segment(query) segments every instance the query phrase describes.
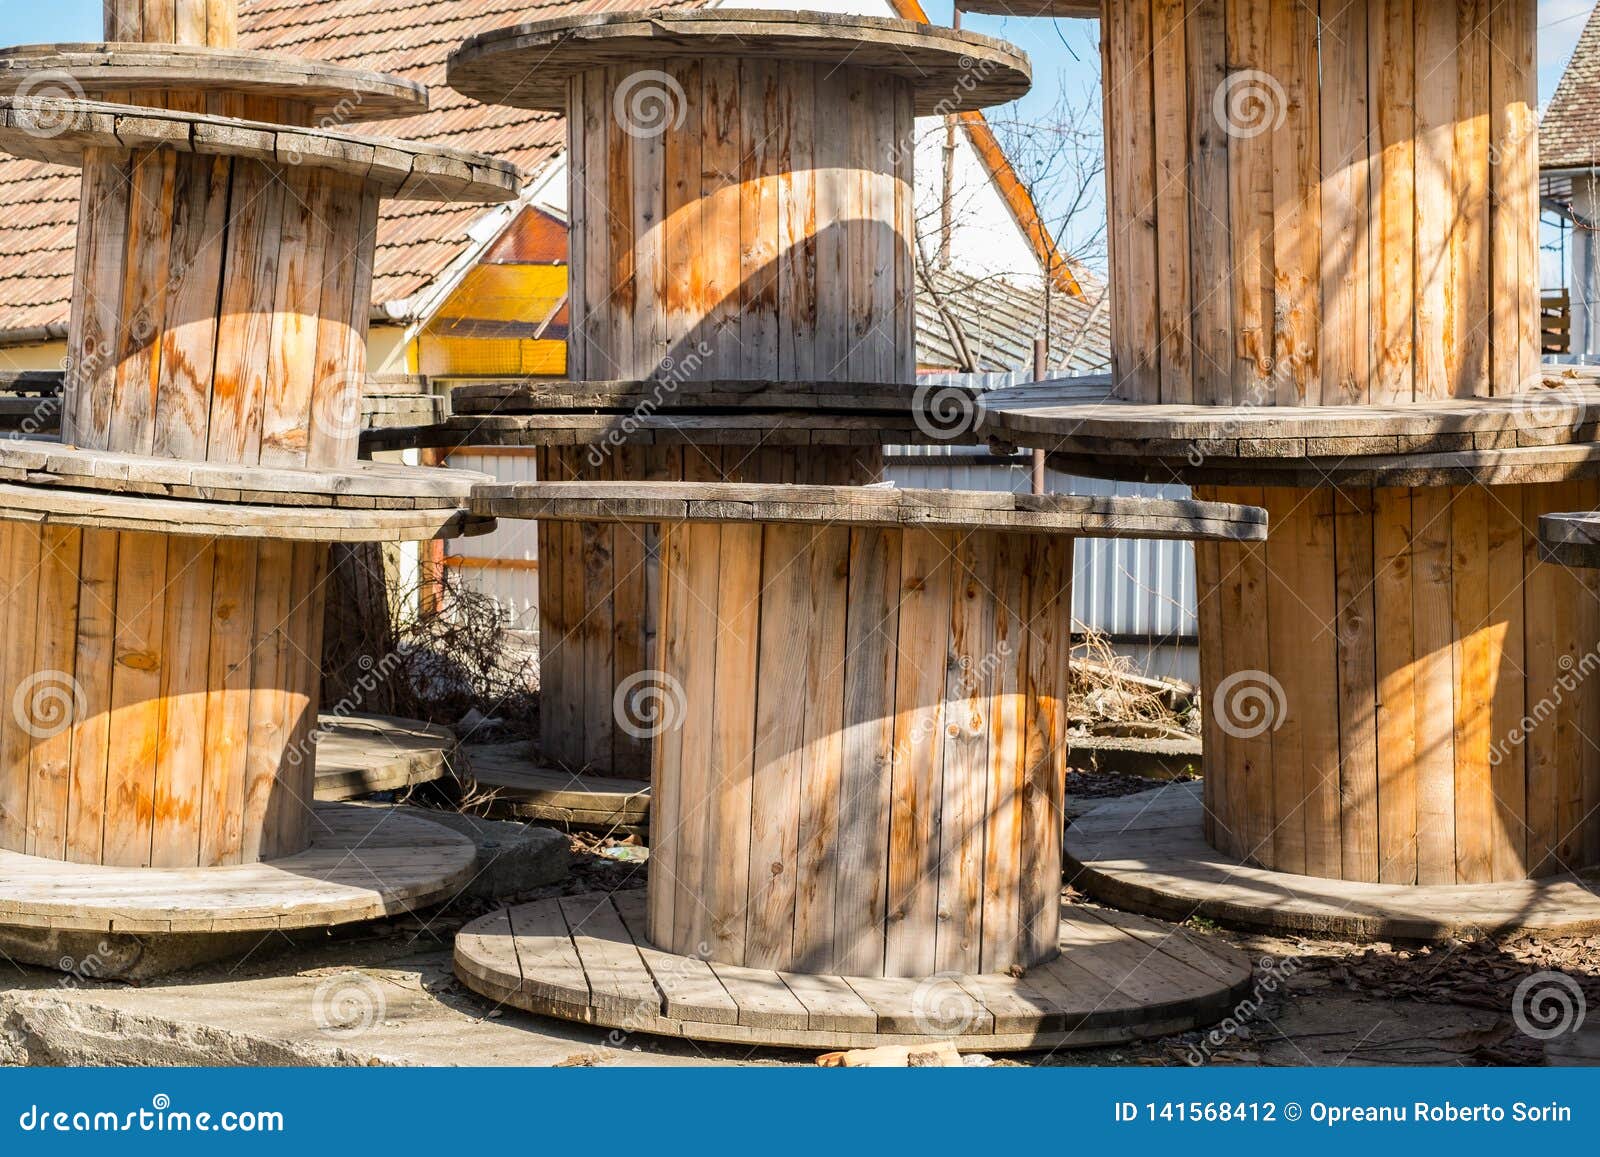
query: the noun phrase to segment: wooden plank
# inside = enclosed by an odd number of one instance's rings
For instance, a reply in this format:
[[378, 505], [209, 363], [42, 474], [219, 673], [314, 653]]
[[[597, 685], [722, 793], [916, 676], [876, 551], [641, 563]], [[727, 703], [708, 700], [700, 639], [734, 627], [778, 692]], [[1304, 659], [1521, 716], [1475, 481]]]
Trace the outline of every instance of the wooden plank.
[[[717, 617], [722, 538], [720, 526], [676, 526], [666, 529], [663, 542], [668, 553], [669, 609], [667, 654], [683, 653], [682, 665], [672, 669], [688, 672], [682, 690], [685, 712], [677, 777], [678, 845], [674, 859], [676, 880], [672, 939], [664, 947], [711, 945], [714, 934], [705, 883], [717, 867], [706, 859], [712, 846], [710, 832], [717, 786], [712, 776], [713, 749], [716, 743], [717, 655], [720, 631]], [[658, 784], [664, 788], [665, 764]]]
[[[1270, 487], [1262, 489], [1271, 529], [1266, 548], [1266, 584], [1268, 647], [1270, 656], [1292, 656], [1321, 625], [1312, 623], [1298, 594], [1301, 570], [1299, 520], [1312, 517], [1304, 507], [1305, 495], [1301, 491]], [[1306, 828], [1303, 810], [1306, 802], [1307, 784], [1302, 731], [1306, 721], [1305, 715], [1291, 706], [1270, 736], [1272, 776], [1271, 837], [1270, 865], [1276, 870], [1302, 875], [1306, 869]], [[1209, 633], [1215, 637], [1228, 626], [1218, 623]]]
[[284, 201], [274, 316], [267, 348], [268, 372], [262, 402], [260, 460], [263, 465], [304, 465], [306, 460], [310, 405], [313, 394], [318, 332], [317, 317], [326, 262], [337, 258], [326, 251], [330, 240], [328, 223], [335, 188], [332, 176], [309, 168], [291, 178], [289, 195]]
[[269, 166], [243, 163], [234, 166], [225, 253], [207, 452], [210, 462], [258, 462], [263, 407], [270, 358], [262, 356], [271, 341], [286, 187]]
[[1029, 565], [1026, 582], [1029, 617], [1025, 653], [1027, 681], [1033, 693], [1026, 706], [1026, 745], [1027, 781], [1023, 803], [1023, 842], [1019, 905], [1027, 959], [1045, 959], [1057, 946], [1062, 873], [1062, 832], [1064, 824], [1067, 710], [1072, 599], [1073, 541], [1065, 537], [1040, 535], [1027, 539]]
[[598, 1013], [625, 1016], [652, 1016], [660, 1013], [660, 995], [632, 939], [607, 895], [591, 895], [562, 898], [559, 903], [590, 990], [589, 1006]]
[[205, 458], [218, 326], [217, 305], [228, 216], [232, 163], [224, 157], [186, 156], [178, 162], [174, 187], [170, 266], [174, 273], [166, 304], [167, 321], [161, 339], [161, 380], [155, 400], [153, 452], [159, 455], [187, 459]]
[[1023, 574], [1028, 540], [997, 534], [992, 541], [994, 569], [988, 596], [994, 607], [994, 642], [987, 661], [989, 698], [988, 714], [990, 736], [984, 816], [981, 972], [1001, 973], [1018, 963], [1032, 963], [1026, 929], [1031, 913], [1023, 913], [1023, 842], [1028, 777], [1026, 720], [1029, 688], [1027, 660], [1029, 610]]
[[[704, 237], [724, 239], [741, 235], [741, 109], [738, 62], [729, 60], [704, 61], [701, 68], [703, 87], [701, 147], [701, 225]], [[702, 246], [703, 283], [700, 334], [710, 348], [702, 363], [707, 376], [738, 377], [740, 363], [738, 310], [740, 299], [741, 264], [738, 250], [730, 244], [713, 242]]]
[[641, 889], [612, 892], [611, 900], [661, 995], [662, 1013], [670, 1019], [735, 1025], [738, 1021], [738, 1007], [706, 962], [694, 956], [665, 953], [653, 947], [646, 937], [646, 895]]
[[1414, 685], [1416, 690], [1418, 884], [1452, 884], [1456, 882], [1456, 857], [1454, 665], [1453, 525], [1452, 508], [1457, 492], [1451, 488], [1424, 488], [1413, 491], [1413, 568]]
[[616, 727], [614, 693], [619, 685], [612, 644], [615, 626], [613, 596], [614, 587], [613, 542], [620, 530], [610, 521], [581, 523], [581, 554], [576, 560], [581, 572], [583, 616], [569, 636], [568, 645], [576, 644], [582, 655], [583, 669], [582, 683], [574, 686], [582, 706], [581, 731], [571, 738], [581, 740], [582, 764], [608, 768], [611, 763], [612, 741]]
[[82, 715], [73, 738], [68, 799], [67, 839], [63, 858], [71, 862], [91, 864], [101, 863], [114, 669], [119, 534], [114, 532], [90, 530], [82, 533], [74, 677], [82, 691]]
[[173, 195], [178, 159], [174, 152], [163, 150], [143, 155], [132, 174], [131, 206], [122, 295], [123, 306], [118, 336], [118, 365], [112, 412], [105, 445], [114, 450], [149, 454], [153, 446], [153, 412], [161, 374], [159, 334], [163, 333], [170, 268]]
[[1483, 708], [1493, 702], [1495, 670], [1489, 587], [1488, 532], [1488, 493], [1481, 487], [1462, 487], [1451, 507], [1451, 529], [1453, 541], [1452, 605], [1454, 689], [1455, 857], [1458, 883], [1486, 883], [1491, 877], [1490, 827], [1494, 814], [1489, 758], [1491, 713]]
[[[1231, 202], [1229, 172], [1229, 137], [1214, 113], [1214, 96], [1228, 78], [1226, 0], [1192, 0], [1185, 24], [1189, 78], [1190, 138], [1193, 150], [1190, 167], [1191, 300], [1194, 311], [1193, 332], [1196, 344], [1193, 400], [1206, 405], [1232, 403], [1234, 270], [1231, 249]], [[1109, 116], [1117, 115], [1108, 101]]]
[[829, 80], [825, 66], [819, 65], [814, 94], [814, 122], [826, 128], [815, 135], [815, 157], [816, 335], [814, 373], [820, 381], [846, 381], [850, 379], [851, 299], [845, 288], [849, 283], [850, 269], [847, 236], [849, 229], [849, 130], [851, 111], [847, 86]]
[[1451, 282], [1457, 362], [1453, 369], [1453, 394], [1465, 398], [1481, 392], [1489, 378], [1492, 329], [1490, 203], [1490, 87], [1489, 0], [1458, 0], [1458, 40], [1455, 57], [1459, 77], [1457, 116], [1455, 127], [1453, 222], [1451, 242]]
[[995, 536], [976, 532], [953, 537], [949, 643], [945, 692], [947, 715], [944, 731], [944, 770], [939, 818], [941, 840], [938, 876], [938, 922], [935, 950], [937, 972], [981, 972], [985, 805], [991, 742], [992, 661], [996, 643], [996, 618], [991, 594], [996, 584]]
[[[1228, 4], [1227, 12], [1227, 55], [1230, 104], [1241, 109], [1229, 117], [1239, 123], [1229, 135], [1230, 222], [1232, 229], [1234, 369], [1232, 402], [1257, 405], [1272, 396], [1271, 372], [1274, 283], [1272, 253], [1273, 220], [1271, 148], [1267, 132], [1249, 118], [1277, 116], [1276, 93], [1259, 91], [1268, 72], [1267, 50], [1270, 9], [1263, 5]], [[1261, 98], [1255, 108], [1250, 107], [1252, 96]]]
[[265, 540], [258, 544], [253, 602], [254, 612], [250, 651], [252, 695], [250, 709], [242, 814], [241, 859], [248, 863], [270, 852], [275, 833], [269, 826], [278, 809], [280, 758], [286, 743], [287, 696], [285, 692], [289, 663], [287, 625], [292, 606], [291, 576], [293, 563], [293, 543]]
[[1321, 127], [1322, 217], [1323, 402], [1334, 404], [1363, 404], [1369, 401], [1372, 345], [1369, 237], [1372, 225], [1369, 180], [1369, 90], [1368, 7], [1364, 4], [1346, 4], [1323, 14]]
[[[762, 593], [762, 526], [731, 525], [720, 528], [720, 569], [714, 596], [717, 635], [713, 698], [714, 715], [709, 764], [710, 783], [707, 798], [707, 856], [700, 890], [708, 909], [710, 955], [716, 959], [745, 960], [747, 912], [750, 906], [750, 866], [754, 756], [757, 720], [756, 687], [762, 673], [759, 667]], [[701, 597], [711, 599], [710, 589], [701, 589]]]
[[1337, 490], [1334, 496], [1335, 555], [1336, 575], [1340, 749], [1341, 879], [1371, 882], [1379, 881], [1379, 774], [1377, 692], [1374, 527], [1374, 492], [1366, 490]]
[[520, 979], [519, 990], [548, 999], [565, 1002], [587, 1002], [590, 996], [590, 985], [559, 900], [520, 905], [508, 909], [504, 933], [510, 942]]
[[160, 728], [165, 608], [168, 573], [167, 536], [129, 533], [121, 535], [116, 590], [115, 664], [111, 700], [114, 729], [107, 760], [105, 826], [103, 862], [127, 866], [149, 866], [151, 862], [154, 809], [153, 793]]
[[[1416, 204], [1416, 112], [1417, 87], [1414, 0], [1371, 0], [1369, 15], [1370, 54], [1369, 71], [1375, 97], [1370, 112], [1373, 146], [1369, 172], [1374, 201], [1375, 250], [1372, 271], [1372, 319], [1375, 354], [1370, 400], [1375, 403], [1410, 402], [1415, 394], [1413, 289], [1417, 231]], [[1415, 857], [1401, 850], [1402, 862]]]
[[1421, 399], [1452, 397], [1459, 363], [1451, 287], [1455, 157], [1459, 80], [1456, 64], [1458, 4], [1418, 6], [1415, 11], [1416, 150], [1415, 155], [1416, 254], [1415, 263], [1415, 396]]
[[773, 376], [779, 365], [780, 208], [779, 191], [780, 103], [782, 99], [778, 62], [754, 56], [739, 62], [739, 98], [742, 144], [740, 152], [740, 226], [738, 237], [740, 260], [738, 341], [740, 377], [751, 378]]
[[1160, 284], [1156, 224], [1157, 162], [1152, 130], [1155, 126], [1154, 79], [1152, 72], [1152, 0], [1137, 0], [1107, 13], [1105, 74], [1117, 96], [1107, 104], [1113, 109], [1108, 133], [1115, 162], [1110, 167], [1113, 251], [1121, 256], [1111, 275], [1117, 300], [1113, 315], [1116, 395], [1126, 400], [1160, 401], [1159, 351], [1161, 347], [1160, 316], [1157, 297], [1148, 288]]
[[[657, 945], [669, 946], [677, 943], [678, 853], [680, 842], [691, 837], [683, 829], [682, 800], [685, 774], [694, 774], [683, 762], [684, 727], [665, 729], [652, 743], [650, 836], [651, 859], [655, 862], [658, 884], [648, 892], [648, 938]], [[688, 577], [686, 527], [663, 526], [657, 548], [657, 572], [661, 578], [657, 611], [660, 632], [653, 658], [664, 670], [684, 670], [690, 644]]]
[[331, 182], [326, 233], [330, 253], [322, 265], [316, 334], [316, 353], [306, 418], [307, 426], [306, 465], [338, 465], [354, 459], [361, 420], [361, 393], [366, 367], [365, 331], [370, 305], [372, 232], [367, 230], [365, 189], [363, 183], [343, 178]]
[[851, 529], [849, 539], [849, 572], [843, 678], [843, 740], [840, 748], [838, 821], [835, 850], [838, 861], [834, 917], [835, 961], [833, 971], [848, 975], [873, 975], [883, 969], [891, 776], [894, 737], [895, 657], [898, 644], [897, 610], [900, 581], [900, 551], [896, 533], [875, 529]]
[[1340, 748], [1337, 572], [1333, 496], [1329, 488], [1303, 492], [1304, 514], [1299, 523], [1300, 541], [1299, 597], [1304, 601], [1309, 629], [1294, 670], [1297, 689], [1288, 696], [1290, 708], [1302, 713], [1302, 820], [1305, 830], [1306, 873], [1336, 879], [1341, 873], [1342, 847], [1340, 804]]
[[24, 586], [37, 588], [33, 657], [29, 676], [12, 692], [12, 720], [33, 738], [28, 768], [26, 854], [59, 860], [66, 850], [72, 746], [76, 727], [82, 722], [83, 692], [74, 670], [82, 532], [73, 528], [46, 527], [41, 530], [39, 566], [34, 574], [24, 576]]
[[609, 375], [620, 370], [609, 304], [612, 290], [609, 219], [612, 211], [609, 198], [610, 131], [614, 118], [608, 71], [596, 68], [584, 77], [583, 114], [583, 154], [585, 168], [581, 178], [585, 188], [581, 221], [584, 230], [571, 236], [582, 241], [583, 252], [572, 252], [572, 265], [583, 264], [584, 303], [577, 320], [585, 352], [583, 358], [589, 374]]
[[847, 601], [850, 573], [850, 531], [843, 527], [812, 528], [808, 556], [811, 629], [806, 650], [805, 741], [801, 788], [794, 947], [795, 969], [819, 973], [841, 971], [833, 921], [840, 885], [840, 861], [837, 855], [843, 776], [847, 638]]
[[[663, 233], [666, 204], [665, 183], [666, 177], [665, 156], [667, 131], [642, 133], [631, 137], [631, 195], [634, 305], [631, 321], [633, 347], [629, 359], [643, 372], [654, 375], [673, 374], [692, 352], [671, 345], [665, 329], [665, 297], [666, 265], [671, 251], [665, 248]], [[673, 103], [668, 113], [675, 115], [679, 107]], [[677, 93], [671, 93], [668, 100], [675, 100]]]
[[118, 331], [124, 276], [130, 189], [126, 160], [121, 154], [92, 150], [84, 154], [75, 276], [69, 347], [78, 352], [68, 371], [74, 386], [74, 406], [63, 412], [63, 441], [71, 445], [106, 446], [120, 353]]
[[1159, 386], [1156, 401], [1181, 403], [1193, 401], [1193, 346], [1190, 274], [1189, 190], [1188, 186], [1190, 113], [1187, 86], [1172, 81], [1187, 75], [1187, 44], [1184, 28], [1186, 0], [1152, 0], [1152, 73], [1163, 80], [1153, 85], [1152, 108], [1153, 125], [1154, 211], [1157, 262], [1156, 301], [1158, 310]]
[[240, 863], [251, 699], [251, 657], [257, 548], [253, 542], [220, 540], [215, 545], [215, 565], [209, 621], [209, 670], [204, 719], [204, 756], [201, 788], [199, 866]]
[[945, 748], [946, 673], [950, 643], [954, 534], [912, 530], [903, 535], [898, 631], [901, 638], [916, 641], [916, 651], [902, 654], [896, 684], [894, 759], [892, 770], [885, 971], [893, 976], [929, 976], [938, 971], [932, 930], [938, 926], [941, 806]]
[[197, 708], [207, 694], [210, 650], [209, 632], [203, 629], [212, 602], [215, 561], [214, 545], [207, 539], [172, 536], [167, 543], [165, 610], [158, 745], [155, 760], [151, 865], [155, 867], [201, 867], [200, 855], [206, 732], [204, 710]]
[[1524, 534], [1521, 495], [1515, 488], [1487, 488], [1488, 663], [1492, 685], [1489, 762], [1491, 793], [1491, 821], [1488, 827], [1491, 878], [1498, 881], [1522, 878], [1527, 872], [1525, 744], [1508, 744], [1508, 737], [1519, 734], [1525, 710], [1526, 634], [1523, 600], [1524, 570]]
[[1415, 885], [1417, 878], [1417, 758], [1414, 617], [1412, 491], [1387, 487], [1374, 493], [1374, 586], [1376, 683], [1378, 880], [1383, 883]]
[[1273, 250], [1275, 306], [1273, 320], [1273, 400], [1276, 405], [1302, 405], [1322, 400], [1319, 351], [1321, 344], [1321, 125], [1319, 24], [1316, 12], [1295, 0], [1272, 0], [1268, 52], [1271, 73], [1282, 88], [1282, 126], [1270, 134], [1273, 201]]
[[[636, 127], [623, 116], [608, 115], [603, 143], [606, 153], [604, 172], [606, 212], [599, 222], [608, 234], [607, 292], [604, 304], [611, 355], [633, 375], [648, 376], [654, 368], [636, 365], [637, 348], [634, 340], [637, 294], [636, 268], [637, 216], [633, 170]], [[637, 69], [631, 64], [613, 64], [605, 72], [612, 93], [624, 91]], [[615, 100], [606, 102], [609, 111]]]
[[745, 960], [752, 967], [787, 968], [793, 959], [801, 787], [805, 754], [806, 665], [795, 660], [807, 650], [811, 602], [809, 556], [811, 532], [805, 527], [775, 525], [764, 528], [762, 546], [759, 642], [761, 678], [756, 688], [755, 745], [751, 802], [748, 909]]
[[1563, 606], [1580, 593], [1578, 575], [1540, 558], [1537, 527], [1541, 513], [1560, 506], [1560, 485], [1545, 483], [1519, 487], [1524, 533], [1525, 709], [1535, 725], [1526, 732], [1524, 757], [1527, 872], [1534, 877], [1548, 876], [1564, 869], [1558, 858], [1560, 842], [1557, 808], [1559, 769], [1570, 749], [1563, 749], [1560, 717], [1555, 718], [1550, 693], [1558, 681], [1558, 652], [1562, 648]]

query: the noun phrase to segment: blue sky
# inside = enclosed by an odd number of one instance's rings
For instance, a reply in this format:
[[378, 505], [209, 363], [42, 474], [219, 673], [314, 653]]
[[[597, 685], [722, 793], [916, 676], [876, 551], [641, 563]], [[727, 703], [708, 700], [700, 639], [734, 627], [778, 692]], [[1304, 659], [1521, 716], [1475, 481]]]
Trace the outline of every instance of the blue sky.
[[[1017, 119], [1026, 120], [1049, 112], [1064, 84], [1077, 93], [1093, 76], [1098, 63], [1097, 28], [1095, 22], [967, 16], [965, 27], [1012, 41], [1033, 57], [1035, 89], [1021, 101]], [[98, 39], [101, 34], [103, 0], [0, 0], [0, 37], [11, 44]], [[1549, 100], [1595, 0], [1539, 0], [1541, 101]], [[949, 24], [953, 0], [922, 0], [933, 21]], [[1070, 229], [1066, 248], [1073, 248]]]

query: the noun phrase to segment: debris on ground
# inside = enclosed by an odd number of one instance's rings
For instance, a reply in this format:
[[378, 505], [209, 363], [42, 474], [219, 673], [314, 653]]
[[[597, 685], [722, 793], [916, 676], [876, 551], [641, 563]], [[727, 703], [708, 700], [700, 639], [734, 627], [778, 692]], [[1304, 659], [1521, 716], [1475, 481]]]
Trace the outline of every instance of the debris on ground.
[[821, 1067], [887, 1067], [894, 1068], [911, 1067], [966, 1067], [966, 1063], [952, 1042], [942, 1041], [923, 1044], [886, 1046], [829, 1053], [818, 1058], [816, 1064]]

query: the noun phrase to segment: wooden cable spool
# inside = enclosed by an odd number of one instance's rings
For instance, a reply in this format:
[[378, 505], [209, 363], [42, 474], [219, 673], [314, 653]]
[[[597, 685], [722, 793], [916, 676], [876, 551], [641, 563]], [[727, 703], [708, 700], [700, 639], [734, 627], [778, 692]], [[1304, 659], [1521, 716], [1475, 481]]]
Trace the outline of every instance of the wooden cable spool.
[[[567, 480], [762, 481], [854, 484], [882, 479], [882, 444], [925, 441], [905, 404], [895, 413], [817, 413], [821, 405], [783, 406], [795, 393], [838, 394], [862, 380], [913, 394], [915, 343], [912, 195], [915, 114], [943, 96], [954, 110], [1007, 100], [1028, 85], [1026, 58], [998, 41], [905, 22], [815, 14], [721, 11], [714, 13], [619, 13], [540, 22], [480, 35], [451, 57], [450, 84], [475, 99], [567, 113], [571, 264], [569, 370], [583, 397], [492, 400], [431, 435], [449, 444], [540, 445], [541, 477]], [[611, 720], [611, 693], [647, 660], [658, 617], [654, 530], [634, 531], [630, 542], [603, 526], [540, 529], [543, 755], [566, 768], [642, 777], [648, 770], [648, 746], [619, 735]], [[620, 378], [652, 388], [610, 391], [611, 418], [581, 411], [603, 386]], [[740, 416], [725, 414], [712, 382], [741, 397]]]
[[1265, 506], [1273, 526], [1267, 543], [1197, 546], [1202, 685], [1206, 703], [1205, 835], [1224, 858], [1257, 869], [1374, 885], [1486, 885], [1551, 876], [1600, 864], [1600, 767], [1582, 739], [1600, 727], [1600, 686], [1570, 676], [1600, 638], [1592, 579], [1540, 560], [1539, 517], [1597, 504], [1593, 384], [1540, 366], [1535, 4], [1366, 0], [1321, 10], [1281, 0], [1176, 5], [1156, 0], [1104, 0], [1114, 373], [1107, 398], [1085, 398], [1066, 383], [1001, 392], [990, 400], [985, 429], [1081, 471], [1197, 484], [1197, 496]]
[[[0, 849], [38, 859], [103, 867], [200, 869], [262, 862], [300, 854], [312, 843], [313, 749], [329, 541], [411, 538], [485, 527], [442, 494], [395, 505], [356, 469], [378, 201], [383, 194], [502, 201], [516, 194], [516, 169], [482, 156], [354, 137], [311, 126], [311, 117], [341, 86], [373, 93], [378, 114], [425, 108], [426, 95], [404, 81], [324, 67], [238, 63], [232, 0], [109, 0], [107, 40], [146, 43], [119, 56], [115, 43], [87, 60], [25, 49], [0, 56], [8, 96], [0, 142], [23, 153], [81, 164], [84, 176], [59, 449], [41, 448], [50, 486], [9, 485], [0, 545], [0, 609], [15, 626], [2, 651], [6, 712], [0, 714]], [[299, 486], [330, 489], [320, 509], [271, 493]], [[462, 871], [458, 848], [436, 864], [447, 879]], [[82, 93], [39, 92], [41, 75]], [[328, 920], [368, 918], [370, 903]], [[20, 465], [30, 451], [19, 443], [6, 456]], [[239, 91], [225, 92], [227, 71], [237, 71]], [[206, 492], [229, 476], [244, 486]]]

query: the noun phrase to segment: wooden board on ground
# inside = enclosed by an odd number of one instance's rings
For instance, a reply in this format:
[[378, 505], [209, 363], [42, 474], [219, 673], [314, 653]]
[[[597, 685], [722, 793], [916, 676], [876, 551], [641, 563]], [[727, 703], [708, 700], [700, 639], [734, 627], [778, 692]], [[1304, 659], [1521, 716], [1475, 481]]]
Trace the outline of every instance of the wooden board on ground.
[[530, 1012], [666, 1036], [791, 1048], [857, 1048], [947, 1040], [960, 1049], [993, 1052], [1100, 1045], [1179, 1032], [1213, 1023], [1232, 1008], [1251, 983], [1251, 962], [1237, 949], [1194, 933], [1087, 905], [1062, 905], [1061, 956], [1023, 975], [953, 975], [924, 979], [874, 979], [735, 968], [660, 951], [644, 939], [641, 899], [633, 892], [542, 900], [480, 918], [457, 934], [455, 972], [468, 987]]
[[1310, 933], [1358, 939], [1439, 941], [1514, 934], [1542, 937], [1591, 936], [1600, 933], [1600, 873], [1564, 874], [1531, 881], [1474, 885], [1409, 885], [1342, 881], [1257, 869], [1210, 847], [1202, 833], [1203, 804], [1199, 784], [1179, 784], [1108, 803], [1072, 822], [1067, 835], [1068, 882], [1106, 903], [1172, 920], [1201, 916], [1224, 924], [1296, 934]]
[[451, 772], [458, 741], [449, 729], [417, 721], [374, 715], [322, 715], [318, 717], [316, 751], [316, 799], [323, 802], [347, 800], [378, 792], [395, 791], [441, 779]]
[[465, 768], [462, 777], [469, 796], [485, 806], [491, 815], [556, 823], [572, 827], [610, 831], [643, 832], [649, 824], [650, 790], [649, 781], [569, 772], [540, 762], [526, 741], [491, 745], [469, 745], [463, 749]]
[[472, 878], [477, 852], [470, 839], [410, 812], [332, 802], [315, 806], [312, 845], [305, 851], [273, 861], [216, 868], [120, 868], [75, 864], [0, 851], [0, 925], [92, 932], [176, 934], [282, 930], [361, 922], [426, 907], [452, 898]]

